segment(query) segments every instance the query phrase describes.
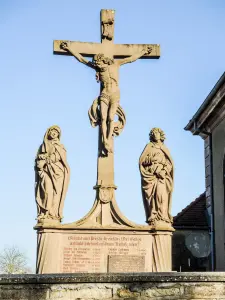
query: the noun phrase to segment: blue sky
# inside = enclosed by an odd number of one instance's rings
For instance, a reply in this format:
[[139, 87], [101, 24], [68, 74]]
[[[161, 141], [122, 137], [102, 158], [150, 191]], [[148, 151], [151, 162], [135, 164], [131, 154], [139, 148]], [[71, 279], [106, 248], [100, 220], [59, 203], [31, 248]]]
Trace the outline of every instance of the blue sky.
[[93, 129], [89, 123], [87, 112], [94, 98], [98, 95], [99, 87], [95, 80], [95, 73], [71, 57], [53, 55], [53, 39], [96, 42], [100, 42], [99, 13], [102, 8], [111, 8], [116, 10], [115, 30], [115, 43], [157, 43], [161, 45], [161, 58], [157, 60], [140, 60], [132, 64], [122, 66], [120, 72], [121, 104], [126, 114], [127, 124], [122, 134], [115, 140], [115, 182], [118, 187], [116, 198], [121, 211], [131, 220], [143, 224], [145, 220], [141, 195], [138, 159], [148, 140], [149, 130], [153, 127], [161, 127], [166, 133], [166, 143], [175, 162], [175, 187], [173, 197], [173, 216], [204, 191], [204, 171], [203, 140], [184, 131], [183, 129], [224, 71], [225, 59], [225, 41], [224, 37], [225, 21], [225, 2], [221, 0], [182, 0], [110, 1], [38, 0], [2, 0], [0, 4], [0, 33], [1, 41], [0, 54], [1, 68], [0, 75], [1, 107], [0, 111], [1, 141], [1, 171], [0, 182], [1, 216], [0, 220], [1, 234], [0, 250], [7, 245], [17, 245], [28, 254], [30, 265], [35, 266], [36, 232], [32, 229], [35, 224], [36, 210], [34, 195], [34, 158], [46, 130], [51, 125], [58, 124], [62, 131], [62, 142], [66, 147], [68, 155], [68, 162], [71, 168], [71, 179], [64, 210], [64, 222], [72, 222], [84, 216], [92, 206], [95, 196], [94, 187], [96, 180], [97, 146], [98, 129]]

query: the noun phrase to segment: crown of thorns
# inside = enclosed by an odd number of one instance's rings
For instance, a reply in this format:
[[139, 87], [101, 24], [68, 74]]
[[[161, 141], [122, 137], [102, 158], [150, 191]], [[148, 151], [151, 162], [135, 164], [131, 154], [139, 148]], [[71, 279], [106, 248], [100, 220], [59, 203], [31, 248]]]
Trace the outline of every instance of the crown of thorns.
[[114, 60], [110, 58], [105, 56], [103, 53], [98, 53], [100, 54], [96, 54], [93, 58], [93, 62], [102, 61], [105, 63], [111, 65], [109, 64], [113, 64]]

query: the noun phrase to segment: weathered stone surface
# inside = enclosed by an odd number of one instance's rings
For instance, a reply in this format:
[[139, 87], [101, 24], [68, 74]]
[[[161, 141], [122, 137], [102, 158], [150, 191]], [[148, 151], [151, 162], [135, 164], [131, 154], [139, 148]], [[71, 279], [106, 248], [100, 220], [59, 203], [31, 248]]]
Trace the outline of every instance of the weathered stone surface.
[[98, 274], [89, 273], [63, 274], [50, 274], [38, 275], [32, 274], [14, 275], [10, 275], [0, 274], [0, 286], [4, 286], [11, 285], [19, 286], [25, 284], [41, 284], [42, 286], [45, 284], [55, 284], [90, 283], [117, 283], [117, 284], [126, 282], [135, 283], [149, 282], [154, 283], [161, 283], [186, 282], [198, 282], [202, 283], [211, 282], [216, 282], [225, 283], [225, 272], [181, 272], [183, 273], [175, 272], [161, 273], [118, 273], [110, 274], [106, 273]]
[[171, 283], [173, 284], [158, 284], [150, 286], [149, 284], [141, 285], [139, 285], [137, 290], [139, 290], [140, 291], [142, 296], [150, 297], [154, 297], [173, 296], [180, 296], [184, 294], [184, 289], [181, 285], [176, 283]]
[[223, 284], [218, 284], [220, 283], [209, 285], [211, 284], [206, 284], [202, 283], [200, 284], [193, 284], [189, 285], [185, 284], [185, 294], [189, 294], [194, 296], [197, 295], [202, 297], [206, 297], [218, 295], [225, 296], [224, 291], [225, 293], [225, 285]]
[[139, 255], [130, 255], [124, 254], [126, 255], [109, 255], [108, 258], [108, 265], [109, 273], [124, 272], [135, 272], [133, 271], [140, 272], [144, 272], [145, 270], [145, 256]]
[[144, 275], [143, 273], [125, 274], [68, 274], [61, 275], [57, 274], [47, 275], [0, 275], [0, 300], [48, 300], [52, 299], [57, 300], [123, 300], [146, 300], [150, 299], [157, 300], [165, 299], [176, 300], [189, 299], [187, 300], [196, 299], [207, 300], [225, 299], [225, 273], [149, 273]]
[[[40, 242], [39, 249], [45, 249], [39, 252], [42, 258], [40, 263], [36, 266], [38, 274], [62, 273], [112, 273], [121, 272], [125, 273], [142, 272], [150, 272], [153, 270], [152, 259], [152, 253], [153, 249], [152, 242], [156, 234], [152, 234], [147, 230], [138, 232], [117, 230], [98, 231], [89, 229], [83, 231], [69, 230], [60, 231], [51, 229], [40, 232], [38, 235]], [[139, 264], [137, 258], [143, 259]], [[113, 260], [114, 255], [115, 259]]]

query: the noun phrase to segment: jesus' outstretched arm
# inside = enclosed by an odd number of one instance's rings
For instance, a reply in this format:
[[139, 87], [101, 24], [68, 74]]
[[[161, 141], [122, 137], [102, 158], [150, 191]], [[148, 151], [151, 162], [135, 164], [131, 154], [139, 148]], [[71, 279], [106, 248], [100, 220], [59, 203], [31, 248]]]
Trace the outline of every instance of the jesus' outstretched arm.
[[145, 48], [141, 50], [142, 51], [136, 53], [133, 55], [121, 60], [119, 60], [116, 62], [120, 65], [127, 64], [125, 63], [130, 63], [135, 61], [141, 57], [146, 54], [150, 54], [152, 52], [152, 48], [150, 47], [145, 47]]
[[94, 69], [95, 69], [95, 67], [92, 62], [89, 61], [84, 58], [80, 53], [72, 51], [72, 50], [69, 46], [67, 42], [62, 42], [60, 45], [60, 47], [64, 50], [69, 52], [80, 62]]

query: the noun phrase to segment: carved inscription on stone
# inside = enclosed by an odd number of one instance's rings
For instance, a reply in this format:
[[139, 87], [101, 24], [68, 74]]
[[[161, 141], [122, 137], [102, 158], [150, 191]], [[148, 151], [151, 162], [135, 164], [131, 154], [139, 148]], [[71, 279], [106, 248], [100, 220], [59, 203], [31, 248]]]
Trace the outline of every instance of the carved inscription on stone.
[[109, 255], [108, 260], [108, 271], [109, 273], [126, 272], [124, 273], [131, 272], [144, 272], [145, 270], [145, 256], [135, 255]]
[[[77, 233], [73, 234], [65, 234], [62, 243], [61, 255], [62, 259], [61, 272], [66, 273], [88, 272], [88, 273], [111, 272], [137, 272], [149, 272], [152, 265], [151, 257], [152, 241], [152, 236], [147, 234], [112, 234], [88, 233], [84, 234]], [[120, 267], [116, 261], [119, 261]]]

